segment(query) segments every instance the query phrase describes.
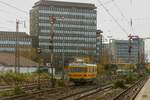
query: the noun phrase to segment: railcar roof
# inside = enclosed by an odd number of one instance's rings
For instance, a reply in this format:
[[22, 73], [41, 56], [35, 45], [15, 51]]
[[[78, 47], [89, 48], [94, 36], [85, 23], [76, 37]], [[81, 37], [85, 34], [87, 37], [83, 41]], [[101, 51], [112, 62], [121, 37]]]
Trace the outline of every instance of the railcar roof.
[[69, 66], [81, 66], [79, 67], [84, 66], [96, 66], [96, 64], [92, 64], [82, 63], [70, 63]]

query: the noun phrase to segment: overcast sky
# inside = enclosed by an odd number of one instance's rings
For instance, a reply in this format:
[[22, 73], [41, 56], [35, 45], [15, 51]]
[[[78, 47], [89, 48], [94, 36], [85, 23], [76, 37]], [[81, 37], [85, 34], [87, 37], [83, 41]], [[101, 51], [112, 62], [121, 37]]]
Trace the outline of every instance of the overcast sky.
[[[104, 5], [113, 16], [118, 22], [127, 32], [129, 35], [129, 33], [133, 33], [131, 30], [129, 23], [130, 23], [130, 18], [133, 18], [133, 27], [134, 33], [143, 37], [150, 36], [150, 27], [149, 29], [150, 23], [150, 14], [148, 11], [150, 8], [150, 0], [132, 0], [132, 6], [131, 5], [131, 0], [101, 0]], [[15, 31], [15, 21], [17, 18], [23, 21], [24, 20], [26, 20], [27, 26], [24, 30], [23, 25], [20, 25], [20, 31], [24, 31], [29, 32], [29, 11], [37, 0], [0, 0], [11, 5], [21, 9], [27, 12], [28, 13], [25, 13], [18, 11], [15, 9], [3, 4], [0, 1], [0, 19], [1, 17], [0, 24], [0, 30], [6, 30]], [[97, 16], [98, 21], [97, 24], [98, 22], [97, 28], [103, 30], [105, 34], [105, 36], [110, 35], [114, 36], [112, 37], [122, 39], [127, 38], [127, 36], [123, 30], [122, 32], [122, 30], [106, 12], [97, 0], [58, 0], [61, 1], [79, 2], [90, 3], [94, 3], [97, 7], [98, 18]], [[142, 34], [144, 34], [145, 35], [140, 35]]]
[[[117, 39], [127, 39], [127, 34], [135, 32], [133, 33], [142, 37], [150, 37], [150, 12], [149, 14], [150, 6], [150, 0], [106, 0], [101, 0], [101, 1], [107, 9], [113, 16], [125, 31], [128, 31], [125, 33], [107, 13], [97, 0], [57, 0], [58, 1], [80, 2], [88, 3], [92, 3], [96, 5], [97, 9], [98, 16], [97, 17], [97, 28], [103, 30], [104, 32], [104, 36], [106, 37], [110, 35], [114, 38]], [[0, 0], [0, 31], [15, 31], [15, 22], [17, 18], [20, 20], [24, 21], [25, 19], [27, 26], [26, 24], [26, 28], [23, 27], [23, 24], [20, 24], [20, 31], [25, 31], [29, 33], [29, 11], [37, 0]], [[4, 4], [1, 3], [4, 2], [21, 9], [28, 13], [24, 13], [19, 11]], [[129, 24], [130, 22], [130, 18], [134, 19], [133, 20], [133, 32], [131, 29]], [[131, 1], [132, 1], [132, 5], [131, 2]]]
[[[122, 27], [126, 30], [128, 34], [131, 33], [132, 33], [129, 23], [130, 22], [130, 18], [133, 18], [133, 27], [134, 33], [142, 35], [140, 34], [146, 34], [146, 32], [149, 37], [150, 33], [150, 27], [149, 29], [150, 23], [150, 14], [148, 11], [150, 8], [150, 0], [132, 0], [132, 6], [131, 5], [131, 0], [101, 0], [104, 5], [108, 10], [115, 18]], [[3, 4], [0, 1], [0, 19], [1, 17], [0, 24], [0, 30], [10, 30], [15, 31], [15, 21], [17, 18], [23, 21], [24, 20], [26, 20], [27, 25], [27, 29], [23, 29], [23, 25], [20, 25], [20, 31], [29, 31], [29, 11], [37, 0], [0, 0], [11, 5], [21, 9], [27, 12], [27, 14], [16, 10], [16, 9], [9, 7], [8, 6]], [[108, 35], [112, 35], [115, 38], [123, 39], [123, 38], [127, 37], [127, 36], [124, 31], [121, 30], [121, 29], [114, 21], [106, 12], [97, 0], [58, 0], [61, 1], [80, 2], [89, 3], [93, 3], [97, 6], [98, 18], [97, 16], [98, 22], [98, 26], [97, 24], [98, 29], [99, 29], [103, 30], [106, 36]], [[120, 34], [120, 36], [118, 35], [115, 34]]]

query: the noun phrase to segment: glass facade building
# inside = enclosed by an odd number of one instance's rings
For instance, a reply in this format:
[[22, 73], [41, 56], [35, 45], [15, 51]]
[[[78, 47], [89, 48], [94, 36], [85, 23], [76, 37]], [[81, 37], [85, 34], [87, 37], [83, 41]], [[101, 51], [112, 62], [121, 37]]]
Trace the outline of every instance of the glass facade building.
[[111, 50], [112, 48], [113, 62], [116, 63], [132, 63], [137, 64], [139, 59], [139, 62], [141, 62], [144, 55], [144, 41], [140, 39], [141, 40], [132, 40], [131, 43], [131, 55], [129, 60], [129, 40], [113, 40], [112, 43]]
[[32, 38], [27, 34], [23, 32], [12, 32], [4, 31], [0, 31], [0, 52], [15, 52], [16, 44], [16, 40], [18, 41], [17, 43], [20, 50], [24, 51], [29, 50], [31, 49], [32, 45]]
[[97, 60], [96, 58], [97, 62], [99, 62], [102, 56], [102, 51], [103, 47], [102, 49], [103, 45], [103, 35], [100, 33], [104, 33], [100, 30], [97, 30], [96, 35], [97, 35], [96, 42], [97, 40], [96, 45], [96, 52]]
[[36, 47], [40, 47], [42, 51], [46, 52], [50, 52], [49, 45], [50, 47], [49, 39], [52, 37], [48, 35], [52, 32], [51, 28], [50, 17], [54, 16], [55, 18], [56, 16], [56, 21], [54, 25], [54, 34], [53, 45], [53, 49], [55, 53], [64, 53], [65, 55], [72, 56], [96, 56], [96, 39], [97, 19], [97, 13], [95, 5], [86, 3], [77, 3], [67, 2], [47, 1], [41, 1], [43, 0], [36, 2], [30, 12], [30, 32], [31, 36], [33, 36], [37, 38], [33, 40], [34, 45], [32, 46]]

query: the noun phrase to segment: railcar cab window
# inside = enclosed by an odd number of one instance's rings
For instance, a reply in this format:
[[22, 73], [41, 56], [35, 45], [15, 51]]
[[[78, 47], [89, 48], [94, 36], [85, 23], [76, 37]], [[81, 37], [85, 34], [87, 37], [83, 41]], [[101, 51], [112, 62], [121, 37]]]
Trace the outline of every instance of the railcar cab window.
[[87, 68], [83, 68], [77, 67], [79, 68], [75, 67], [71, 67], [73, 68], [70, 68], [70, 72], [87, 72]]

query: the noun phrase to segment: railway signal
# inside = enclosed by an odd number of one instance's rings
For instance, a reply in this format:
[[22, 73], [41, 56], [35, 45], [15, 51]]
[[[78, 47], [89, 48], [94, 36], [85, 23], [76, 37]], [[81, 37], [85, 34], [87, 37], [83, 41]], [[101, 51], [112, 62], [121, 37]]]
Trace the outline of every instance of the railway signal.
[[41, 48], [37, 48], [37, 53], [39, 54], [43, 53], [41, 51]]
[[[53, 56], [54, 56], [54, 50], [53, 50], [54, 48], [53, 38], [54, 38], [55, 32], [54, 31], [55, 29], [54, 29], [54, 25], [56, 23], [57, 19], [61, 19], [63, 24], [64, 23], [64, 17], [49, 16], [49, 21], [50, 21], [51, 27], [50, 28], [51, 29], [49, 34], [51, 38], [49, 39], [49, 43], [50, 43], [49, 49], [51, 50], [51, 61], [50, 61], [50, 67], [51, 67], [52, 77], [51, 77], [52, 79], [51, 80], [52, 80], [52, 87], [54, 87], [55, 83], [54, 83], [54, 66], [53, 66]], [[62, 78], [64, 80], [64, 52], [63, 52], [63, 75], [62, 75]], [[64, 43], [64, 39], [63, 39], [63, 43]], [[63, 46], [63, 49], [64, 49], [64, 46]], [[63, 33], [64, 34], [64, 33]], [[63, 44], [64, 45], [64, 44]]]

